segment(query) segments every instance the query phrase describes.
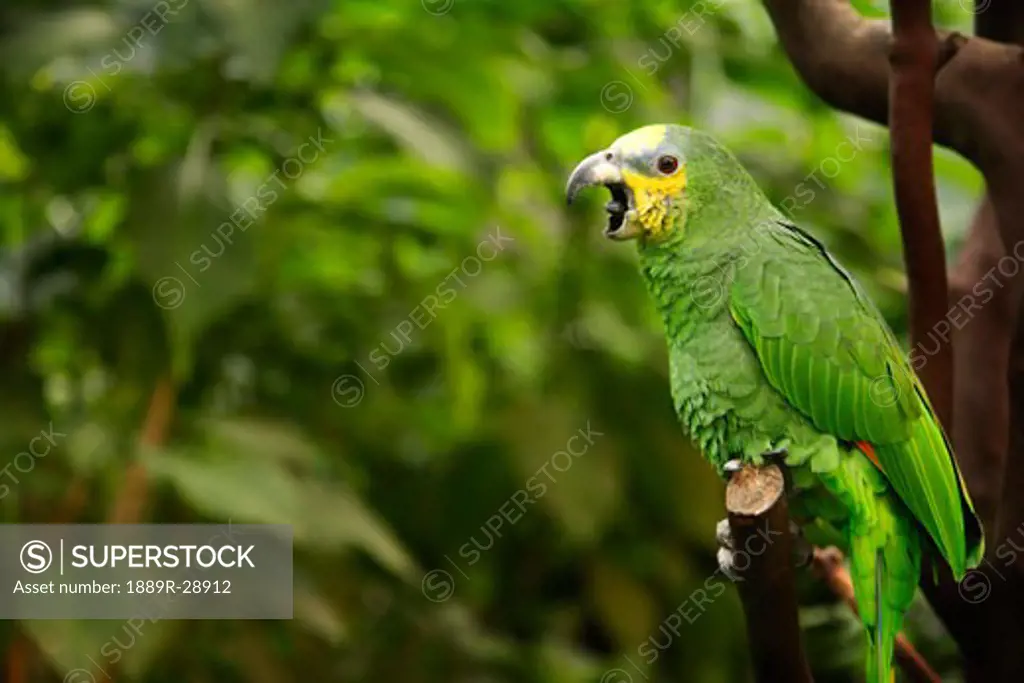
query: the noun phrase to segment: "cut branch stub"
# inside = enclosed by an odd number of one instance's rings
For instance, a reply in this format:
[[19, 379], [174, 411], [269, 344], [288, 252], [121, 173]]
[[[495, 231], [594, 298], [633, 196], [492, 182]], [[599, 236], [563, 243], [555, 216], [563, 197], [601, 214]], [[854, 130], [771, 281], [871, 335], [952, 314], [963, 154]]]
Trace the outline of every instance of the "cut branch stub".
[[748, 639], [755, 679], [759, 683], [786, 681], [792, 683], [813, 683], [801, 640], [793, 564], [793, 540], [790, 534], [783, 473], [777, 465], [768, 465], [760, 468], [745, 466], [730, 479], [726, 492], [726, 504], [733, 545], [734, 568], [743, 580], [737, 583], [746, 618]]
[[779, 467], [774, 464], [759, 468], [745, 466], [731, 478], [726, 490], [726, 506], [731, 516], [757, 517], [766, 513], [784, 495], [784, 477]]

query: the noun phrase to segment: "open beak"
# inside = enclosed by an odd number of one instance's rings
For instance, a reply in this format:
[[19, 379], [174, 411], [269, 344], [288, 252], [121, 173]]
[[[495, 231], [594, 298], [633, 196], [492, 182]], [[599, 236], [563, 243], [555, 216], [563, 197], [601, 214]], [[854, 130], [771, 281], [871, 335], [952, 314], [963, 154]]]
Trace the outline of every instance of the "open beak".
[[566, 199], [570, 205], [584, 188], [599, 185], [606, 186], [611, 193], [612, 198], [605, 208], [609, 215], [608, 224], [604, 234], [611, 239], [628, 239], [638, 236], [639, 232], [634, 221], [627, 222], [627, 215], [635, 208], [631, 191], [624, 181], [622, 173], [612, 153], [602, 150], [586, 158], [572, 172], [566, 185]]

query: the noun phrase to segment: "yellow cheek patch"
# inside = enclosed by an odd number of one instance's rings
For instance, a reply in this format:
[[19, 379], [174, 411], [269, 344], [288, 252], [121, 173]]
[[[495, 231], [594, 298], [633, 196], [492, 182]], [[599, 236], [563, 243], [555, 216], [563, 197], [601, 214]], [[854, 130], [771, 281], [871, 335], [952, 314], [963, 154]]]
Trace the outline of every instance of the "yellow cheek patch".
[[632, 191], [638, 217], [647, 232], [656, 236], [666, 231], [668, 226], [666, 225], [667, 205], [669, 198], [683, 194], [686, 186], [686, 176], [684, 167], [680, 167], [673, 175], [665, 177], [649, 177], [626, 169], [622, 171], [624, 181]]

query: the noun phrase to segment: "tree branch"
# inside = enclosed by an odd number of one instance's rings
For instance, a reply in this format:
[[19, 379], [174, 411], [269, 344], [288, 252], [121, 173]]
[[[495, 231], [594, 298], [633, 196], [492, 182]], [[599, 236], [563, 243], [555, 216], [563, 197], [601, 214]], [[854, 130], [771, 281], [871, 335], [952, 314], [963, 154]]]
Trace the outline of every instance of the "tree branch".
[[[1020, 492], [1024, 485], [1024, 427], [1020, 424], [1024, 414], [1024, 312], [1021, 295], [1024, 288], [1024, 276], [1009, 277], [1007, 301], [1012, 310], [1005, 311], [1004, 324], [1009, 326], [1016, 320], [1016, 330], [1011, 332], [1013, 343], [998, 360], [1004, 361], [1008, 386], [998, 388], [1008, 390], [1003, 427], [1009, 441], [1003, 467], [996, 468], [1002, 487], [994, 534], [990, 536], [990, 546], [996, 545], [996, 562], [1000, 564], [998, 598], [1003, 608], [993, 629], [1012, 642], [1024, 639], [1024, 572], [1016, 561], [1005, 562], [1005, 553], [998, 550], [1011, 539], [1016, 540], [1024, 527], [1024, 504]], [[1004, 240], [1004, 265], [1013, 264], [1015, 274], [1024, 254], [1024, 242], [1009, 242], [1014, 227], [1024, 225], [1024, 216], [1016, 211], [1011, 199], [1021, 194], [1021, 169], [1008, 161], [1002, 173], [989, 182], [996, 213], [995, 220]], [[986, 10], [975, 14], [975, 33], [997, 41], [1019, 45], [1024, 44], [1024, 6], [1017, 0], [990, 0]], [[1019, 121], [1023, 112], [1018, 109], [1005, 112], [1011, 121], [998, 132], [1019, 143], [1021, 138]], [[1003, 656], [1004, 668], [1001, 673], [1007, 676], [1024, 677], [1024, 663], [1008, 664], [1012, 658]], [[1021, 71], [1024, 63], [1018, 61], [1015, 66]], [[1005, 351], [1000, 344], [997, 348], [999, 352]]]
[[1010, 353], [1021, 294], [1022, 278], [1007, 278], [999, 271], [1006, 253], [999, 235], [995, 213], [990, 199], [986, 194], [977, 210], [950, 276], [949, 307], [969, 323], [953, 326], [952, 339], [954, 358], [954, 413], [957, 417], [951, 435], [960, 465], [977, 511], [989, 540], [996, 535], [995, 521], [1002, 492], [1002, 474], [1009, 441], [1010, 395], [1008, 382]]
[[[932, 156], [932, 115], [934, 104], [934, 76], [939, 60], [939, 43], [932, 24], [930, 0], [892, 0], [893, 41], [890, 58], [889, 119], [895, 201], [900, 225], [904, 259], [909, 283], [909, 322], [911, 347], [915, 347], [946, 318], [948, 302], [944, 244], [940, 228]], [[952, 349], [949, 344], [940, 344], [936, 352], [918, 372], [942, 424], [950, 431], [953, 425], [953, 362]]]
[[[986, 175], [1005, 244], [1012, 245], [1024, 238], [1024, 223], [1016, 218], [1024, 214], [1024, 193], [1016, 191], [1024, 164], [1024, 128], [1018, 125], [1024, 110], [1024, 48], [976, 37], [968, 39], [956, 33], [940, 31], [936, 34], [940, 46], [934, 77], [934, 141], [960, 152]], [[889, 53], [893, 40], [886, 21], [863, 19], [847, 0], [763, 0], [788, 57], [807, 86], [830, 105], [883, 125], [888, 122]]]
[[758, 683], [785, 681], [789, 683], [813, 683], [801, 640], [793, 564], [793, 540], [789, 530], [789, 520], [782, 472], [775, 464], [761, 468], [745, 467], [730, 479], [726, 492], [726, 505], [734, 546], [744, 557], [746, 566], [738, 568], [742, 580], [737, 583], [744, 609], [755, 677]]
[[846, 0], [763, 0], [786, 54], [806, 85], [820, 97], [832, 106], [884, 125], [887, 120], [888, 49], [890, 38], [886, 21], [866, 21]]
[[[137, 523], [141, 521], [148, 496], [148, 474], [143, 463], [135, 459], [126, 470], [121, 488], [109, 512], [108, 523], [118, 524], [129, 523]], [[174, 384], [169, 376], [159, 378], [153, 392], [139, 439], [139, 447], [161, 447], [166, 441], [172, 419], [176, 397]]]
[[30, 674], [31, 643], [28, 637], [21, 630], [20, 626], [12, 626], [12, 635], [10, 644], [7, 652], [5, 680], [11, 683], [27, 683], [30, 679]]
[[[987, 193], [978, 209], [950, 277], [950, 306], [953, 311], [970, 311], [953, 319], [968, 319], [968, 324], [954, 325], [953, 339], [955, 383], [954, 413], [957, 417], [951, 437], [967, 484], [984, 527], [990, 557], [1002, 540], [996, 522], [1006, 485], [1015, 480], [1005, 474], [1010, 429], [1011, 399], [1009, 382], [1011, 351], [1024, 281], [1024, 277], [1006, 277], [1006, 264], [1016, 265], [1011, 257], [1008, 261], [990, 197]], [[1003, 622], [1017, 619], [1020, 609], [1010, 613], [1006, 607], [1012, 603], [1004, 593], [1010, 588], [988, 561], [958, 587], [948, 568], [940, 560], [934, 568], [940, 581], [932, 582], [933, 569], [928, 562], [922, 568], [921, 589], [957, 643], [964, 657], [966, 681], [998, 681], [999, 662], [1015, 653], [1001, 645], [1017, 626]]]
[[983, 10], [979, 11], [977, 6], [974, 15], [974, 29], [975, 35], [1002, 43], [1019, 44], [1024, 43], [1024, 5], [1017, 0], [985, 0]]

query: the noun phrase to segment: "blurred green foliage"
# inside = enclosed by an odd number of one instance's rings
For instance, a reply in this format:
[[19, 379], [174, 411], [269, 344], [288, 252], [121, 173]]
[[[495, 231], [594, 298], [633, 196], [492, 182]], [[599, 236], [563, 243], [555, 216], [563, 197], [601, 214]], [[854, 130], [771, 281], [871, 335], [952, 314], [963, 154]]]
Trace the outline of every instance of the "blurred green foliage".
[[[562, 197], [563, 180], [576, 161], [632, 128], [651, 122], [684, 122], [713, 131], [736, 150], [770, 194], [839, 255], [901, 330], [904, 284], [890, 185], [886, 130], [833, 113], [804, 88], [783, 56], [761, 5], [753, 0], [612, 2], [593, 0], [163, 0], [58, 3], [7, 0], [0, 10], [0, 229], [3, 241], [0, 348], [4, 377], [0, 442], [9, 490], [0, 503], [4, 522], [102, 522], [141, 496], [141, 522], [288, 522], [295, 530], [295, 620], [288, 622], [157, 622], [132, 635], [122, 622], [26, 622], [3, 627], [7, 677], [27, 665], [27, 681], [55, 681], [95, 660], [97, 681], [203, 681], [726, 682], [746, 680], [745, 633], [736, 593], [715, 571], [713, 528], [722, 511], [722, 486], [680, 434], [670, 405], [663, 338], [627, 248], [603, 240], [598, 196], [568, 211]], [[803, 618], [819, 682], [858, 679], [861, 633], [845, 609], [809, 579]], [[942, 152], [937, 161], [943, 219], [955, 249], [981, 183], [967, 164]], [[951, 646], [925, 612], [914, 615], [913, 632], [936, 665], [949, 668]], [[47, 456], [15, 469], [12, 457], [50, 423], [68, 437]], [[169, 428], [148, 413], [158, 387], [172, 387]], [[945, 26], [967, 28], [971, 15], [953, 0], [938, 8]], [[99, 653], [114, 637], [121, 655], [116, 665]], [[884, 18], [884, 3], [860, 1], [860, 10]]]

